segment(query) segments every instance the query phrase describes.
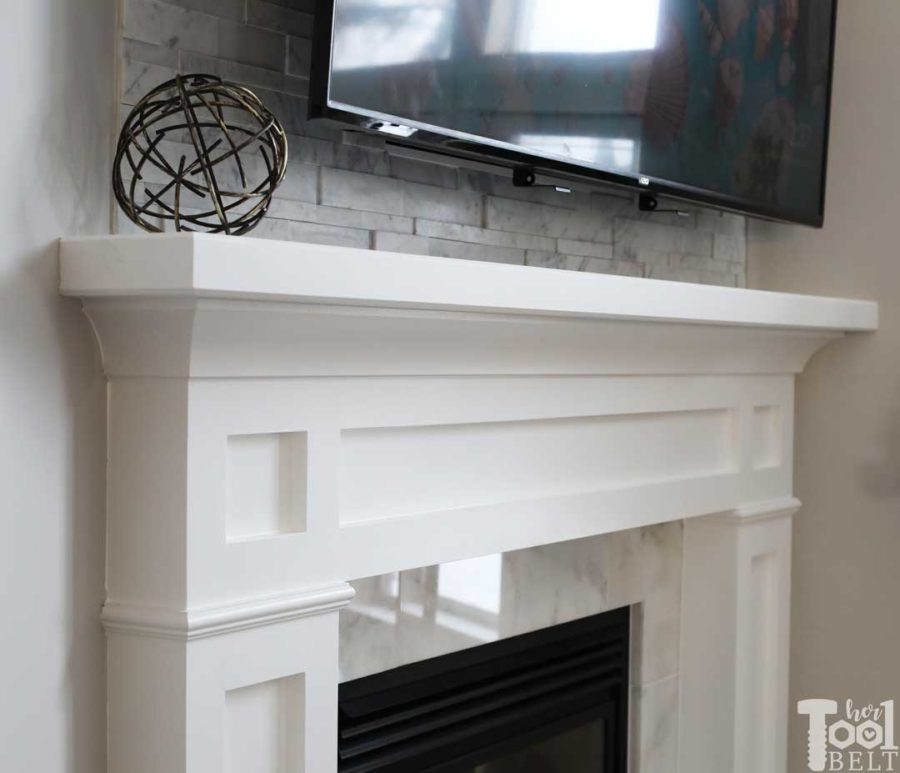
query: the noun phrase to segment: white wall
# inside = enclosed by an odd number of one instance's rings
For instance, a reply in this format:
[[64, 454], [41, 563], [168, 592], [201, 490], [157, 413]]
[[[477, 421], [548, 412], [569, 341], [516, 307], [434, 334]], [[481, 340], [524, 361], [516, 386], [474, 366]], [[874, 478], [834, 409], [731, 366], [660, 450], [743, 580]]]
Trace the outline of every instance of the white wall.
[[[799, 381], [796, 489], [805, 506], [796, 520], [792, 665], [792, 700], [809, 697], [847, 699], [865, 703], [900, 697], [900, 420], [900, 239], [897, 186], [900, 179], [900, 80], [897, 76], [897, 33], [900, 28], [900, 5], [894, 0], [840, 2], [826, 227], [822, 230], [754, 225], [751, 231], [751, 285], [771, 289], [872, 298], [882, 302], [882, 328], [876, 335], [849, 339], [818, 354]], [[805, 724], [794, 719], [790, 771], [804, 771]]]
[[0, 27], [0, 426], [0, 688], [0, 766], [4, 773], [97, 773], [105, 768], [105, 643], [97, 617], [103, 593], [105, 402], [97, 349], [76, 301], [63, 301], [57, 294], [56, 238], [63, 234], [108, 232], [107, 170], [112, 117], [114, 16], [113, 0], [8, 0]]

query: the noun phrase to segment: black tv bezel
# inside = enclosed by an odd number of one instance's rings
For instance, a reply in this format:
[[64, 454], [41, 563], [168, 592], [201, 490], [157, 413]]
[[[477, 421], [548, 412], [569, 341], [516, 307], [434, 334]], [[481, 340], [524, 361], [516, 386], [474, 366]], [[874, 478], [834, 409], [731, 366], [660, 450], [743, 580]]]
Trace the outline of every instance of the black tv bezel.
[[830, 138], [837, 22], [838, 0], [833, 0], [830, 37], [821, 182], [818, 211], [811, 217], [784, 207], [764, 206], [755, 201], [673, 181], [646, 175], [625, 175], [547, 158], [522, 150], [511, 150], [491, 144], [488, 138], [475, 138], [470, 141], [460, 140], [449, 129], [433, 126], [417, 131], [413, 137], [407, 138], [378, 131], [377, 126], [386, 123], [425, 126], [404, 117], [366, 112], [362, 107], [358, 113], [333, 107], [329, 100], [335, 0], [317, 0], [313, 28], [308, 108], [308, 120], [329, 122], [341, 127], [374, 134], [388, 143], [461, 160], [478, 161], [512, 169], [526, 165], [537, 173], [568, 181], [622, 188], [638, 193], [649, 193], [689, 203], [777, 222], [822, 228], [824, 221], [825, 202]]

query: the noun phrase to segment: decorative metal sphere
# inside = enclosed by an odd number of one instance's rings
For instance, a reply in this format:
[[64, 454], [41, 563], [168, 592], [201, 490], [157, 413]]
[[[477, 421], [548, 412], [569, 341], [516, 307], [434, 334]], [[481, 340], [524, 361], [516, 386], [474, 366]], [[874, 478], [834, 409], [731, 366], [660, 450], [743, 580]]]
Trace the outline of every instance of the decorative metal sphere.
[[274, 191], [284, 178], [287, 165], [287, 140], [281, 124], [252, 91], [208, 74], [181, 75], [156, 87], [133, 107], [120, 133], [113, 169], [113, 191], [120, 206], [131, 221], [150, 232], [175, 231], [200, 231], [240, 235], [253, 229], [267, 212]]

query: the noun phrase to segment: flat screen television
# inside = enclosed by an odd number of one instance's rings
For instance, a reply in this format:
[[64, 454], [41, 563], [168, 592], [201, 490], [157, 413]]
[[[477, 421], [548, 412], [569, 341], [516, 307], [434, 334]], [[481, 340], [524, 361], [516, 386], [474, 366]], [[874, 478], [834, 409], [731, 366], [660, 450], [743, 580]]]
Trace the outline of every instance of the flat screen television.
[[310, 116], [389, 135], [390, 141], [461, 158], [479, 159], [555, 177], [596, 180], [766, 218], [819, 226], [823, 218], [836, 0], [320, 0], [317, 12], [310, 89]]

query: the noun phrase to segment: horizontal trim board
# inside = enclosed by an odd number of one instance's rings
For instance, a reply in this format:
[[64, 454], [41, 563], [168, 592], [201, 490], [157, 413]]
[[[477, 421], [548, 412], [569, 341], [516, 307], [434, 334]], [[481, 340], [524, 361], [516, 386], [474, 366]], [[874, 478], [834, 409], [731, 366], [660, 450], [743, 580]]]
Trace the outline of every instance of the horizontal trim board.
[[344, 525], [340, 530], [338, 552], [341, 576], [349, 581], [388, 573], [627, 530], [672, 521], [733, 511], [740, 501], [740, 474], [725, 474], [712, 477], [670, 482], [585, 494], [480, 506]]
[[436, 426], [343, 430], [339, 519], [344, 524], [485, 505], [571, 495], [736, 472], [738, 468], [737, 415], [731, 410], [690, 411]]

